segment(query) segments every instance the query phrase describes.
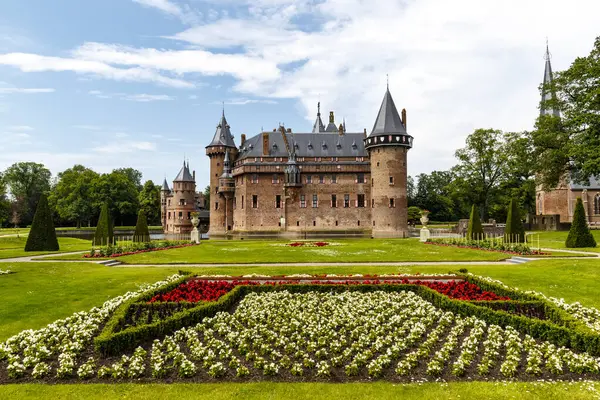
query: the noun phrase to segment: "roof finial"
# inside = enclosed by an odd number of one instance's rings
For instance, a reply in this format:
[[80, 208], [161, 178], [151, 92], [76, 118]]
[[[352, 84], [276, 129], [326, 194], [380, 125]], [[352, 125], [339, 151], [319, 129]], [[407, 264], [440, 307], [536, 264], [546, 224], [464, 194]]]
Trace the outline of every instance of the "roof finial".
[[320, 116], [320, 100], [318, 103], [318, 109], [317, 116]]
[[551, 59], [551, 55], [549, 51], [548, 38], [547, 36], [546, 38], [546, 51], [544, 57], [545, 60], [547, 61]]
[[224, 101], [222, 101], [222, 116], [224, 116]]
[[386, 73], [386, 85], [388, 92], [389, 90], [389, 74]]

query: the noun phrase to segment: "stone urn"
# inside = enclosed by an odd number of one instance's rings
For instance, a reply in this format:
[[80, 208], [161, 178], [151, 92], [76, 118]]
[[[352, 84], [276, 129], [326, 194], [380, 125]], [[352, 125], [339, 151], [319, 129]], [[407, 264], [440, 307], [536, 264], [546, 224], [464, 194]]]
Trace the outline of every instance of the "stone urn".
[[199, 213], [195, 212], [191, 213], [191, 221], [193, 228], [191, 232], [191, 236], [190, 238], [191, 242], [198, 244], [200, 243], [200, 234], [198, 230], [197, 226], [199, 222]]
[[427, 227], [427, 223], [429, 222], [429, 218], [428, 217], [429, 211], [425, 210], [422, 210], [420, 220], [423, 226], [422, 227], [420, 231], [420, 241], [422, 242], [426, 242], [430, 237], [430, 232], [428, 228]]

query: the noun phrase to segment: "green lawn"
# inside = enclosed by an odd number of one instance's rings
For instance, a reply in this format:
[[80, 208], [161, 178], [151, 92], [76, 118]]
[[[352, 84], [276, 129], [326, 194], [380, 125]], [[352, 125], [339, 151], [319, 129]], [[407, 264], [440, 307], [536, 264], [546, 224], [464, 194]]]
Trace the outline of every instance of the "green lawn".
[[467, 382], [408, 384], [397, 384], [386, 382], [348, 383], [344, 384], [332, 383], [287, 383], [257, 382], [252, 383], [182, 384], [111, 384], [49, 385], [28, 384], [0, 386], [0, 397], [8, 399], [36, 399], [45, 398], [68, 399], [92, 399], [129, 398], [154, 400], [163, 399], [299, 399], [420, 399], [427, 400], [450, 399], [543, 399], [547, 400], [570, 399], [587, 399], [599, 397], [600, 383], [519, 383]]
[[201, 245], [177, 249], [160, 251], [129, 256], [119, 257], [120, 261], [130, 264], [154, 264], [177, 263], [185, 264], [194, 263], [202, 264], [217, 263], [270, 263], [293, 262], [361, 262], [428, 261], [496, 261], [511, 257], [503, 253], [445, 247], [424, 244], [415, 239], [337, 239], [329, 241], [330, 245], [323, 247], [291, 247], [287, 245], [289, 241], [264, 240], [246, 241], [237, 240], [225, 241], [203, 241]]
[[25, 252], [24, 249], [27, 238], [22, 236], [18, 237], [0, 237], [0, 259], [30, 256], [56, 253], [89, 250], [91, 247], [91, 243], [89, 240], [85, 240], [73, 238], [61, 237], [58, 238], [60, 249], [58, 252]]
[[[565, 244], [568, 235], [568, 231], [545, 231], [543, 232], [533, 232], [527, 236], [529, 242], [532, 247], [537, 248], [538, 246], [538, 234], [539, 236], [539, 246], [542, 248], [566, 249]], [[595, 252], [600, 252], [600, 247], [590, 248], [567, 249], [578, 251], [576, 250]], [[592, 231], [597, 243], [600, 243], [600, 230], [592, 230]]]

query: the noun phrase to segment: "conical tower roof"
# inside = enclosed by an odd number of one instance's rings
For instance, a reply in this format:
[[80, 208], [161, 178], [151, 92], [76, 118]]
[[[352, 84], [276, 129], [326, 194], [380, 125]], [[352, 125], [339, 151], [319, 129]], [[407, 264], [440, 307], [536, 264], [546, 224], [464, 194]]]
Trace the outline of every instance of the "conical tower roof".
[[403, 124], [392, 97], [388, 87], [385, 94], [377, 117], [372, 131], [369, 137], [387, 134], [408, 134]]
[[166, 180], [166, 178], [165, 178], [162, 185], [162, 191], [170, 191], [170, 189]]
[[323, 123], [321, 118], [320, 107], [320, 102], [318, 102], [318, 108], [317, 117], [313, 126], [312, 133], [318, 133], [323, 132], [325, 131], [325, 127]]
[[207, 147], [218, 146], [232, 147], [236, 147], [233, 137], [231, 133], [229, 124], [228, 124], [223, 111], [222, 116], [217, 126], [215, 134], [211, 142]]
[[540, 115], [552, 115], [560, 117], [560, 113], [558, 109], [554, 108], [547, 108], [544, 106], [544, 102], [556, 99], [556, 93], [552, 90], [551, 86], [553, 79], [552, 67], [550, 62], [551, 56], [549, 52], [548, 43], [546, 47], [545, 61], [545, 68], [543, 82], [542, 97], [542, 101], [540, 109]]
[[192, 175], [189, 170], [189, 165], [186, 165], [185, 161], [184, 160], [183, 166], [177, 176], [174, 180], [174, 182], [194, 182], [194, 179]]

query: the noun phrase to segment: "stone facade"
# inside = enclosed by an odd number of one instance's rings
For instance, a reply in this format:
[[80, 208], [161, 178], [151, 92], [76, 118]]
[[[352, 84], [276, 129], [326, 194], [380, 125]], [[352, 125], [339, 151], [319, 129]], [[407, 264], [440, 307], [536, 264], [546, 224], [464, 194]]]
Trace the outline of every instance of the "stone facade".
[[312, 133], [295, 133], [283, 127], [246, 139], [242, 134], [240, 147], [236, 147], [224, 114], [219, 123], [213, 140], [206, 148], [206, 154], [211, 159], [210, 182], [211, 194], [209, 235], [214, 237], [229, 234], [275, 234], [285, 236], [299, 236], [304, 232], [361, 233], [389, 237], [404, 237], [408, 236], [406, 191], [407, 177], [407, 152], [412, 146], [413, 138], [405, 131], [406, 112], [400, 118], [390, 93], [387, 89], [371, 135], [346, 132], [345, 123], [336, 127], [333, 111], [329, 116], [329, 123], [326, 128], [320, 118], [320, 105]]

